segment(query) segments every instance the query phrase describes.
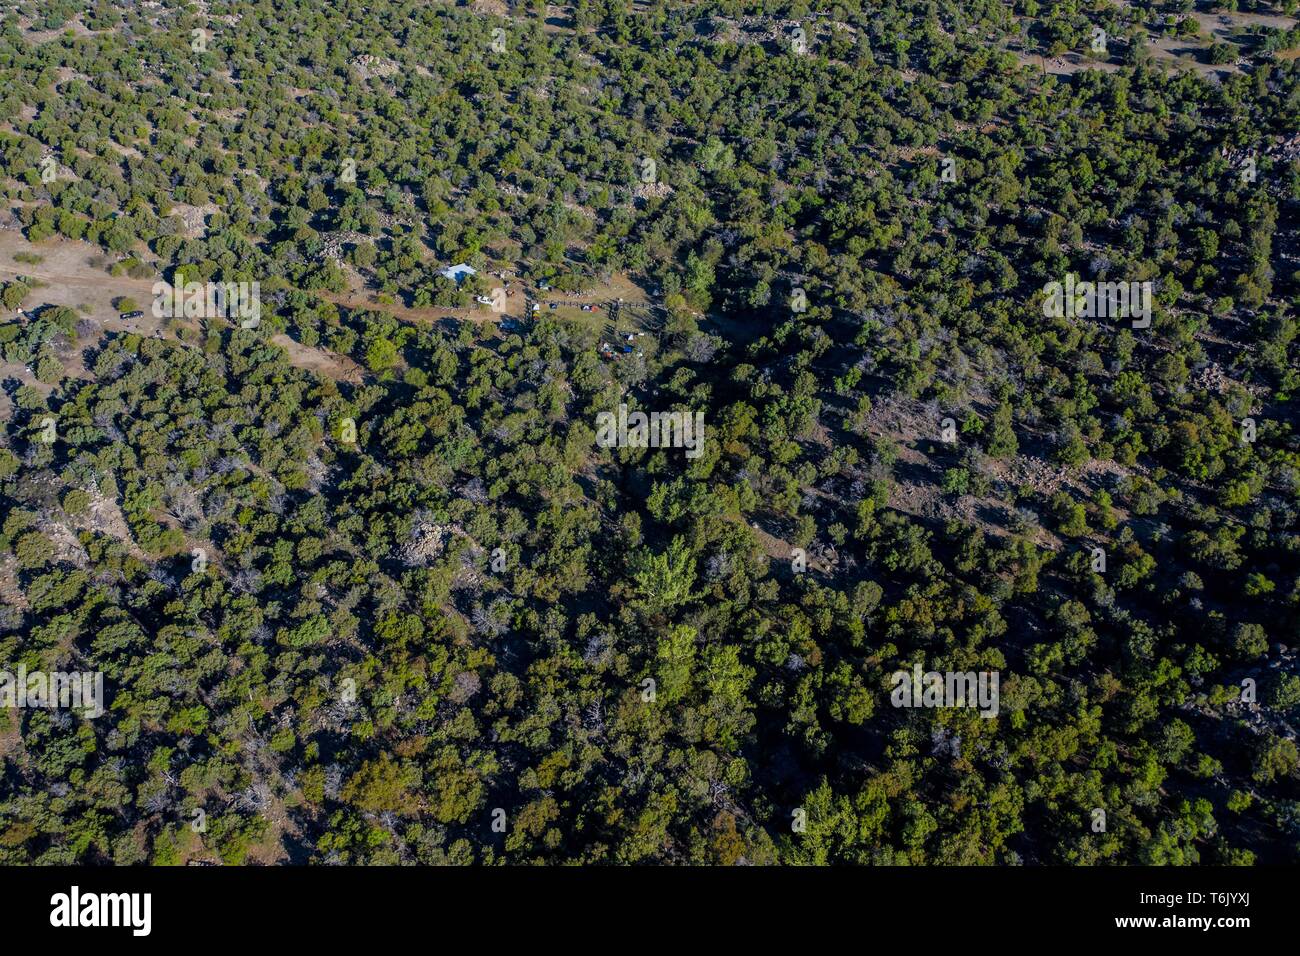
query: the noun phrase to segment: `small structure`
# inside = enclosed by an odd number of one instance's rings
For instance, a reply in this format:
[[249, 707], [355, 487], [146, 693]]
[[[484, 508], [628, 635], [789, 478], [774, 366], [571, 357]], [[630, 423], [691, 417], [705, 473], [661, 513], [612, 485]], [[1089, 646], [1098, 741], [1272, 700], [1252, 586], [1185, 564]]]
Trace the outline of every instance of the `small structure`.
[[461, 263], [450, 266], [439, 273], [444, 277], [452, 280], [459, 284], [467, 276], [475, 275], [478, 271], [465, 263]]

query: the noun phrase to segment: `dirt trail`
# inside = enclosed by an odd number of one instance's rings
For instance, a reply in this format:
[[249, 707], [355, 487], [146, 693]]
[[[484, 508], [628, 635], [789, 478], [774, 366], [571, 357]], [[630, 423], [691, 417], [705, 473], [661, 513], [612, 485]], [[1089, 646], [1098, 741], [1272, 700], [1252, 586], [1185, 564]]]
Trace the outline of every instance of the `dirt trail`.
[[[58, 238], [32, 245], [15, 229], [0, 229], [0, 282], [23, 276], [42, 282], [25, 301], [28, 306], [47, 303], [72, 308], [104, 331], [175, 338], [152, 313], [154, 277], [140, 279], [111, 275], [105, 270], [110, 261], [97, 247], [85, 242]], [[430, 324], [450, 320], [495, 324], [506, 318], [517, 319], [527, 317], [532, 301], [517, 278], [512, 284], [503, 313], [477, 303], [467, 308], [413, 307], [380, 301], [380, 293], [358, 287], [339, 294], [316, 289], [312, 294], [349, 310], [381, 311], [410, 322]], [[364, 369], [351, 359], [322, 348], [305, 345], [279, 333], [270, 340], [284, 348], [291, 364], [335, 380], [358, 383], [364, 379]], [[624, 275], [616, 275], [581, 293], [550, 292], [540, 301], [544, 310], [552, 300], [577, 307], [585, 303], [601, 305], [600, 317], [608, 316], [614, 303], [621, 298], [629, 308], [649, 305], [647, 293]], [[129, 297], [145, 315], [133, 320], [123, 320], [113, 302], [120, 297]], [[3, 371], [33, 385], [35, 381], [25, 369], [6, 366]], [[23, 253], [40, 256], [42, 261], [32, 264], [18, 262], [14, 255]], [[68, 374], [85, 376], [84, 369], [69, 367]]]
[[[96, 326], [106, 331], [173, 338], [163, 327], [163, 321], [152, 314], [154, 278], [137, 279], [126, 276], [112, 276], [105, 269], [108, 260], [97, 247], [81, 241], [56, 239], [32, 245], [16, 230], [0, 230], [0, 282], [23, 276], [42, 282], [25, 301], [28, 306], [47, 303], [75, 309]], [[271, 339], [286, 350], [291, 364], [339, 381], [360, 382], [364, 371], [352, 360], [323, 349], [304, 345], [285, 335], [276, 335]], [[130, 298], [145, 315], [133, 320], [123, 320], [113, 301], [122, 296]], [[32, 264], [17, 261], [14, 256], [20, 252], [40, 256], [41, 262]], [[25, 369], [4, 366], [6, 372], [27, 381], [29, 376]], [[84, 370], [69, 368], [70, 374], [82, 374]]]
[[[489, 308], [458, 309], [438, 307], [409, 307], [402, 304], [381, 302], [378, 293], [362, 289], [338, 294], [317, 289], [312, 293], [325, 300], [347, 309], [387, 313], [399, 318], [418, 323], [433, 323], [449, 319], [464, 321], [489, 322], [499, 321], [502, 315], [494, 312]], [[507, 310], [504, 315], [522, 316], [524, 311], [522, 302], [516, 303], [517, 297], [507, 300]]]
[[[506, 318], [527, 318], [531, 301], [537, 301], [544, 310], [552, 303], [580, 308], [584, 304], [601, 306], [606, 315], [613, 303], [621, 298], [628, 307], [648, 307], [653, 304], [647, 292], [625, 275], [617, 274], [581, 292], [566, 292], [550, 290], [539, 295], [534, 299], [524, 290], [518, 278], [511, 279], [503, 313], [494, 312], [489, 306], [477, 303], [467, 308], [409, 307], [399, 303], [380, 302], [380, 293], [362, 288], [340, 293], [316, 291], [316, 295], [339, 306], [356, 310], [382, 311], [408, 321], [428, 323], [450, 319], [494, 324]], [[490, 288], [502, 284], [502, 280], [487, 272], [485, 277]]]

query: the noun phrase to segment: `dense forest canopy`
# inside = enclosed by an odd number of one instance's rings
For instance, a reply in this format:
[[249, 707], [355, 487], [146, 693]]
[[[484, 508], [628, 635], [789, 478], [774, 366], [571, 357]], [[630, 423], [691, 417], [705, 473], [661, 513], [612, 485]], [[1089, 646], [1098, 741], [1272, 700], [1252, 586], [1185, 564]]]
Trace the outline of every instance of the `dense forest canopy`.
[[[104, 714], [54, 707], [0, 708], [0, 863], [675, 863], [1026, 864], [1300, 862], [1300, 525], [1300, 319], [1300, 26], [1296, 0], [906, 0], [799, 2], [311, 0], [18, 0], [0, 19], [0, 670], [102, 674]], [[896, 705], [891, 675], [916, 670], [996, 675], [997, 709]], [[598, 418], [622, 410], [703, 416], [699, 451], [598, 441]], [[157, 287], [257, 286], [260, 319], [154, 307]], [[1052, 284], [1123, 284], [1127, 310], [1052, 309]]]

